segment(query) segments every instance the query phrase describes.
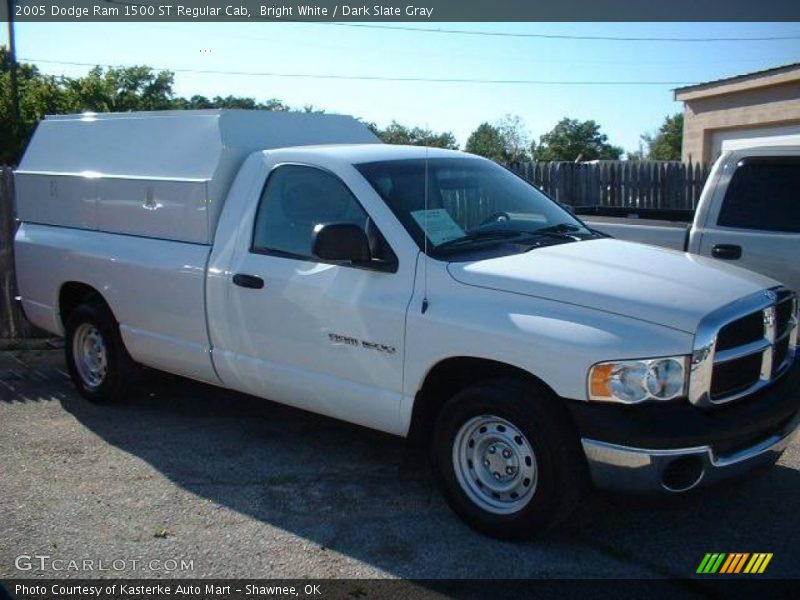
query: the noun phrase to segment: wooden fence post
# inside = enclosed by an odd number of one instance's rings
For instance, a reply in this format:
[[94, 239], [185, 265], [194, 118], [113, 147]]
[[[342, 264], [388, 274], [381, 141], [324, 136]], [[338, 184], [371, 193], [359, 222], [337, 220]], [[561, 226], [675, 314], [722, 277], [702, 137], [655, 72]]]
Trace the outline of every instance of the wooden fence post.
[[31, 326], [15, 299], [17, 292], [15, 272], [13, 240], [16, 229], [14, 201], [13, 173], [11, 168], [0, 165], [0, 339], [11, 340], [16, 340], [31, 336], [42, 337], [44, 333]]

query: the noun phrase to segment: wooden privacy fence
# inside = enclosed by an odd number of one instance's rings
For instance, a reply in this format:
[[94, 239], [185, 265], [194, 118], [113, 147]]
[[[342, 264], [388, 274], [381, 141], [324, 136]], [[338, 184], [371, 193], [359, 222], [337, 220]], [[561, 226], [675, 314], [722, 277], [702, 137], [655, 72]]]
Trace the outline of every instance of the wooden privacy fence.
[[510, 169], [542, 189], [557, 201], [574, 206], [594, 206], [687, 209], [695, 209], [710, 169], [708, 165], [658, 161], [599, 161], [587, 163], [559, 162], [526, 162], [507, 165]]
[[15, 299], [17, 292], [14, 263], [13, 242], [16, 227], [14, 205], [14, 196], [12, 168], [0, 165], [0, 339], [18, 339], [34, 336], [39, 336], [43, 333], [38, 331], [26, 320], [22, 311]]

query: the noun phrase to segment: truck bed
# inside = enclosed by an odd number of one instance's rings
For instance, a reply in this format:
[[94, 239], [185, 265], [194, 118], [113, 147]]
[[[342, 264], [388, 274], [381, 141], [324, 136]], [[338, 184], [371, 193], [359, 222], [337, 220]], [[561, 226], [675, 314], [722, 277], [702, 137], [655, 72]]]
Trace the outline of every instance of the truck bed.
[[684, 251], [693, 216], [693, 211], [648, 209], [629, 209], [621, 207], [580, 207], [574, 211], [591, 227], [619, 239], [654, 245]]

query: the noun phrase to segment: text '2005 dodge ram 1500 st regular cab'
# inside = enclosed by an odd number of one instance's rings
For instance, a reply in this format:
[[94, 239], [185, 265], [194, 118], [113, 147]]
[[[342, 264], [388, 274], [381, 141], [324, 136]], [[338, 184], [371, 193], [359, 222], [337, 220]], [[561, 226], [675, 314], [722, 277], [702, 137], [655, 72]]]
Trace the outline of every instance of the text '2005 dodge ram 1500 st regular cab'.
[[137, 363], [403, 436], [432, 454], [449, 505], [476, 529], [502, 538], [524, 538], [560, 520], [575, 506], [585, 481], [614, 489], [679, 492], [727, 478], [776, 459], [797, 429], [800, 400], [796, 356], [798, 309], [796, 295], [769, 278], [690, 254], [611, 239], [595, 232], [529, 184], [491, 161], [455, 151], [384, 145], [356, 120], [341, 116], [220, 111], [65, 116], [45, 119], [39, 126], [16, 173], [20, 225], [15, 246], [21, 302], [32, 323], [65, 337], [67, 367], [78, 390], [91, 401], [114, 401], [130, 387], [128, 377]]

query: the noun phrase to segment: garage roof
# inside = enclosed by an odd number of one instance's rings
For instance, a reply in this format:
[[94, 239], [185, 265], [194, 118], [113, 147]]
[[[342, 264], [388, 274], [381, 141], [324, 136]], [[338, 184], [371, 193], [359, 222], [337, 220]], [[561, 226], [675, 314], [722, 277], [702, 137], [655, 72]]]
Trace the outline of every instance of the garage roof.
[[743, 74], [679, 88], [674, 90], [674, 96], [676, 101], [685, 101], [703, 97], [732, 93], [758, 87], [764, 87], [796, 82], [800, 82], [800, 63], [793, 63], [764, 70]]

